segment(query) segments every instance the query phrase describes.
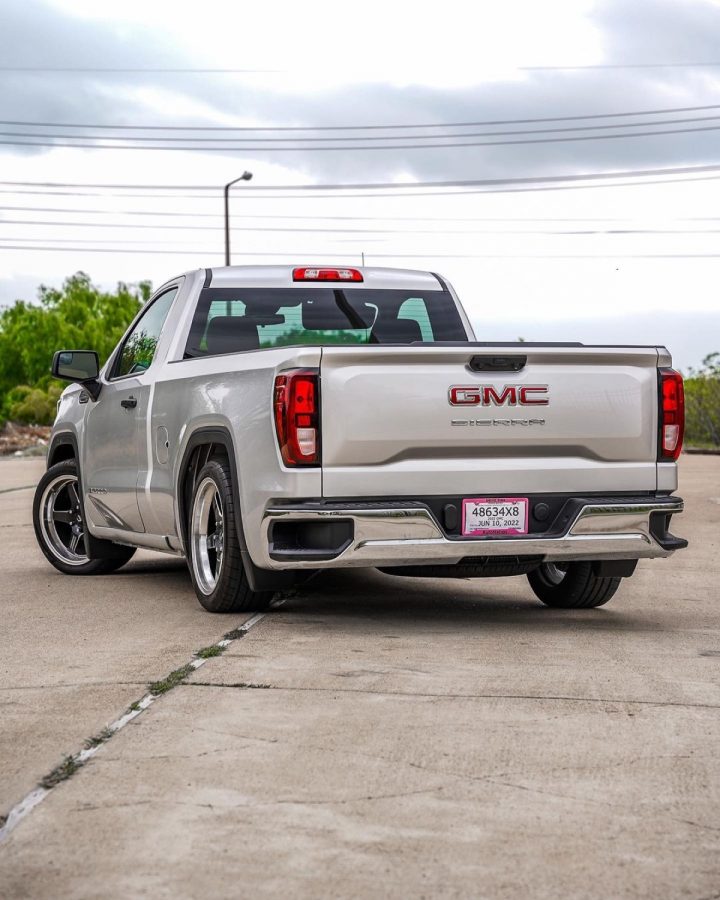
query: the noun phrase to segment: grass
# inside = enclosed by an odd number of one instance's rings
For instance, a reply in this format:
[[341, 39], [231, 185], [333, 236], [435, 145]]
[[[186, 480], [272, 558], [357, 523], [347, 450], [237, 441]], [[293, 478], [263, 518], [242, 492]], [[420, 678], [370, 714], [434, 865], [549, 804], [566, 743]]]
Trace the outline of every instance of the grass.
[[39, 782], [40, 786], [46, 789], [50, 789], [71, 777], [82, 765], [75, 757], [69, 755], [64, 757], [63, 761], [49, 773]]
[[108, 726], [96, 735], [89, 737], [84, 743], [84, 747], [88, 750], [101, 745], [111, 738], [114, 733]]
[[198, 658], [205, 659], [216, 657], [222, 654], [225, 648], [214, 644], [196, 651], [194, 655]]
[[194, 667], [190, 663], [173, 671], [163, 679], [149, 685], [149, 690], [155, 697], [166, 693], [171, 690], [183, 681], [194, 671]]
[[242, 638], [246, 634], [245, 630], [241, 628], [237, 628], [228, 632], [224, 635], [224, 640], [233, 641]]

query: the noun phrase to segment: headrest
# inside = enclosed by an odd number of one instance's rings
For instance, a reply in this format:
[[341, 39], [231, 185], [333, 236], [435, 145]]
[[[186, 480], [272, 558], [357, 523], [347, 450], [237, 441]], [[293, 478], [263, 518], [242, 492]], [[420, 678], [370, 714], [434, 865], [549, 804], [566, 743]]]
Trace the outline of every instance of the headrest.
[[375, 324], [370, 336], [370, 343], [403, 343], [423, 342], [422, 331], [419, 323], [413, 319], [389, 319]]
[[252, 318], [239, 316], [216, 316], [211, 319], [208, 325], [206, 336], [207, 353], [213, 355], [259, 349], [258, 320]]

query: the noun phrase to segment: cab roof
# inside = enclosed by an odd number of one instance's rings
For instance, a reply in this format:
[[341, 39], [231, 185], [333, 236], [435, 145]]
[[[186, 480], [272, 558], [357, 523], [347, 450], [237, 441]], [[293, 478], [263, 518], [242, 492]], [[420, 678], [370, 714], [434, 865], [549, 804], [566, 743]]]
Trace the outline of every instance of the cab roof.
[[[295, 265], [240, 266], [217, 267], [206, 270], [205, 286], [217, 288], [230, 287], [302, 288], [313, 287], [333, 287], [342, 286], [343, 290], [362, 289], [411, 289], [427, 291], [440, 291], [445, 289], [445, 284], [439, 276], [430, 272], [407, 269], [329, 264], [315, 266], [307, 263], [299, 263]], [[361, 273], [363, 281], [293, 281], [293, 270], [300, 267], [307, 267], [329, 269], [350, 268]]]

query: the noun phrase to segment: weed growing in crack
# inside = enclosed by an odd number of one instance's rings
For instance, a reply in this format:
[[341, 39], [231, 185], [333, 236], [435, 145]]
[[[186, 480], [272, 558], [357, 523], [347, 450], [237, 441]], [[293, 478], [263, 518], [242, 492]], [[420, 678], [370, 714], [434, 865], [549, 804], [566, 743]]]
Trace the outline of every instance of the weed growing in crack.
[[127, 710], [130, 712], [135, 712], [139, 711], [141, 707], [140, 705], [140, 701], [136, 701], [132, 703], [131, 703]]
[[46, 789], [50, 789], [65, 780], [71, 777], [83, 764], [75, 757], [67, 755], [63, 760], [63, 762], [56, 767], [39, 782], [40, 786]]
[[225, 648], [214, 644], [196, 651], [194, 655], [198, 658], [203, 659], [207, 659], [219, 656], [223, 653]]
[[183, 681], [194, 671], [194, 667], [190, 663], [184, 666], [175, 670], [163, 679], [149, 685], [149, 692], [155, 696], [161, 695], [171, 690]]
[[246, 632], [241, 628], [236, 628], [226, 633], [223, 638], [224, 640], [233, 641], [242, 638]]
[[96, 735], [89, 737], [84, 743], [84, 747], [88, 750], [101, 745], [111, 738], [114, 732], [108, 726]]

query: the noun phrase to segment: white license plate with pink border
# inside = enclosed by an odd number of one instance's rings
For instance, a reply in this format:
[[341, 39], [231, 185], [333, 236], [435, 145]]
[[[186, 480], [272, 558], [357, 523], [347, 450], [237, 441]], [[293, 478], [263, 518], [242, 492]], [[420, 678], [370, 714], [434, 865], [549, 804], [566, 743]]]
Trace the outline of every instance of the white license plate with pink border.
[[469, 498], [463, 500], [462, 527], [462, 534], [466, 536], [505, 535], [523, 535], [528, 533], [528, 521], [529, 505], [528, 498], [514, 497], [492, 498]]

